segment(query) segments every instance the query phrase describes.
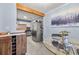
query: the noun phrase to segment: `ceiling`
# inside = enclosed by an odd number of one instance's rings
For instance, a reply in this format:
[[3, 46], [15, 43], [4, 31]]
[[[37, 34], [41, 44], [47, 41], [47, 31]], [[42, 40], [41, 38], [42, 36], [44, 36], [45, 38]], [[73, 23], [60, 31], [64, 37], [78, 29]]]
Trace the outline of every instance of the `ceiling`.
[[22, 3], [22, 4], [31, 8], [34, 9], [38, 10], [44, 13], [46, 13], [60, 6], [61, 5], [65, 4], [63, 3]]

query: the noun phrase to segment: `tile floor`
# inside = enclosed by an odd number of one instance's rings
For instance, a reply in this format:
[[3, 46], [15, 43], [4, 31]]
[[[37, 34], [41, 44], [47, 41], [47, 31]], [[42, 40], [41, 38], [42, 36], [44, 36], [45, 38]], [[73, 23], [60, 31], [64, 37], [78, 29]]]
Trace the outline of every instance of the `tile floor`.
[[28, 37], [27, 38], [27, 51], [26, 55], [55, 55], [53, 53], [48, 50], [48, 49], [44, 47], [43, 43], [39, 42], [36, 42], [32, 41], [32, 37], [30, 36]]

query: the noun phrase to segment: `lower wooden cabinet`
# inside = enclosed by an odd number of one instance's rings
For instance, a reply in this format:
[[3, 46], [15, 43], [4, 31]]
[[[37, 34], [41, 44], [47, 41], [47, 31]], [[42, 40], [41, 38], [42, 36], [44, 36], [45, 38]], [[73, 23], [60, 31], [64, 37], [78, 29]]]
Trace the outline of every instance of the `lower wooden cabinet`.
[[21, 35], [11, 36], [4, 37], [0, 37], [0, 55], [24, 55], [26, 52], [27, 47], [27, 43], [26, 34]]
[[0, 55], [11, 55], [12, 54], [11, 41], [11, 37], [1, 37], [0, 40]]
[[21, 48], [22, 50], [21, 46], [22, 47], [21, 43], [23, 42], [21, 42], [22, 36], [20, 35], [18, 36], [16, 36], [16, 53], [17, 55], [21, 55]]
[[19, 35], [21, 36], [16, 36], [16, 40], [17, 38], [16, 43], [16, 54], [19, 55], [24, 55], [26, 52], [26, 46], [27, 48], [26, 44], [27, 46], [26, 35]]
[[27, 42], [26, 35], [22, 35], [22, 41], [21, 39], [22, 43], [21, 42], [22, 45], [22, 49], [21, 50], [22, 54], [26, 54], [25, 53], [27, 50], [26, 51], [27, 47]]

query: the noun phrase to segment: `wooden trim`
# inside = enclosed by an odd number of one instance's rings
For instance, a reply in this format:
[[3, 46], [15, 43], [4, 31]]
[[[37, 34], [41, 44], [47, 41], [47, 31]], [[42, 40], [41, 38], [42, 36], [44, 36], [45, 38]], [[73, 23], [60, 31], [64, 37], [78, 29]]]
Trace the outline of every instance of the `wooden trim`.
[[16, 8], [23, 11], [27, 12], [40, 16], [45, 16], [45, 14], [41, 12], [30, 8], [26, 6], [19, 3], [16, 3]]

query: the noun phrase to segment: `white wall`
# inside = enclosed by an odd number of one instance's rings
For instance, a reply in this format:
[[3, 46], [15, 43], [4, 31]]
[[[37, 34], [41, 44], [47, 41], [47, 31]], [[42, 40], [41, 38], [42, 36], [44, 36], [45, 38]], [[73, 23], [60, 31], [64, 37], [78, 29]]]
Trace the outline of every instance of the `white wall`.
[[0, 32], [9, 32], [7, 31], [12, 32], [16, 31], [16, 4], [14, 3], [0, 3]]

